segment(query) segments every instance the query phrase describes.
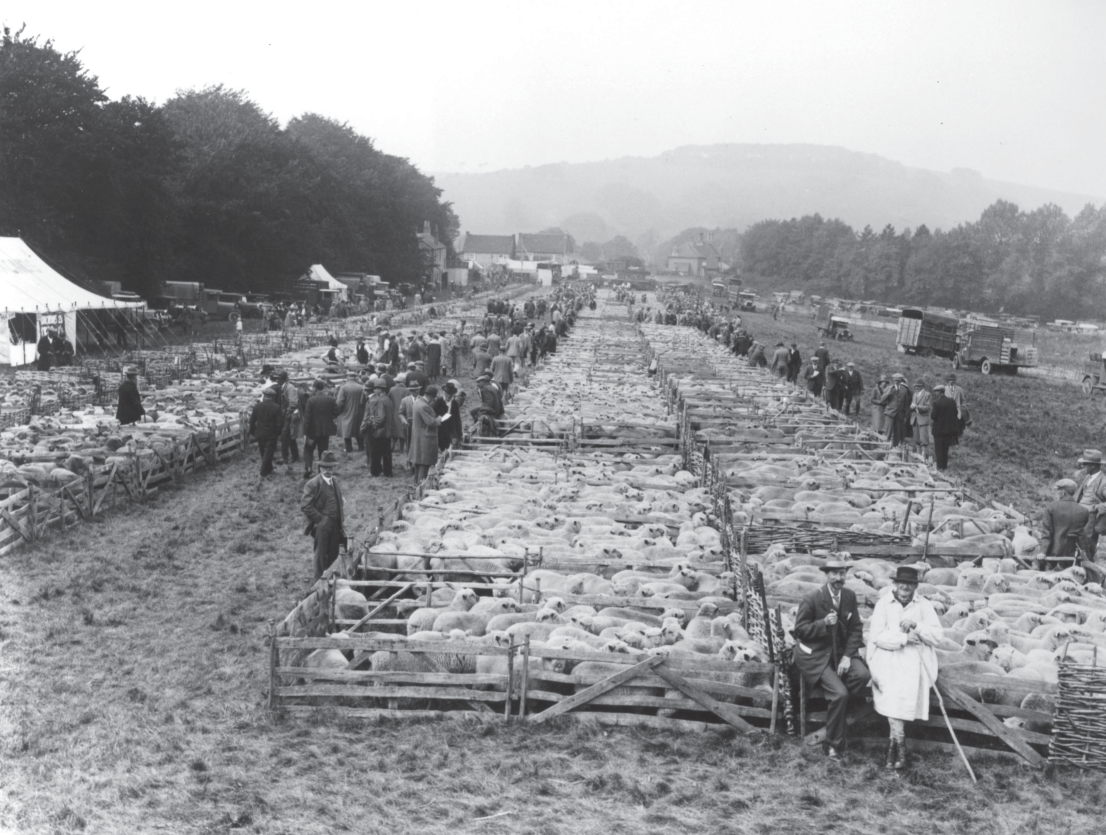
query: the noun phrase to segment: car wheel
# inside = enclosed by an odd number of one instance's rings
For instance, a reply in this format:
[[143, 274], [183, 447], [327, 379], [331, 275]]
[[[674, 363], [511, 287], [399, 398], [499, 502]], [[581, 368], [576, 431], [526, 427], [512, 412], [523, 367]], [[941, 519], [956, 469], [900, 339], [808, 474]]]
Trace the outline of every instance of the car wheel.
[[980, 370], [982, 374], [986, 375], [990, 375], [994, 372], [995, 368], [989, 360], [983, 359], [980, 365]]
[[931, 347], [926, 347], [920, 352], [920, 356], [927, 359], [934, 357], [934, 351]]

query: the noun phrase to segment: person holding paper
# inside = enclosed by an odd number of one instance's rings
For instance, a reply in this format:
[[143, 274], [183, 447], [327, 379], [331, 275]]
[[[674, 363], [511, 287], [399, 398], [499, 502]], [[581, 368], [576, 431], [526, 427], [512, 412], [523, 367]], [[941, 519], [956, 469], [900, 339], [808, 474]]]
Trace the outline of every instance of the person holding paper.
[[427, 476], [430, 468], [438, 462], [438, 427], [452, 418], [450, 413], [439, 416], [435, 414], [434, 403], [438, 395], [438, 388], [432, 385], [427, 387], [423, 393], [415, 399], [412, 405], [412, 414], [411, 445], [408, 456], [414, 466], [415, 482], [420, 484]]

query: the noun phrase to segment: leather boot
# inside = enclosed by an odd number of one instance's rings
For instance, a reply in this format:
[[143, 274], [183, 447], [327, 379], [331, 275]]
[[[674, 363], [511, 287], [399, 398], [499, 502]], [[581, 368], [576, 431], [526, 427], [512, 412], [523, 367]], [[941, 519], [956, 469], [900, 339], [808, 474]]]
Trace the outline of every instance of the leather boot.
[[897, 745], [895, 741], [891, 740], [888, 747], [886, 757], [885, 768], [892, 769], [895, 767], [895, 763], [898, 757], [897, 750]]
[[900, 743], [896, 743], [895, 746], [896, 755], [893, 767], [894, 770], [899, 770], [904, 769], [906, 765], [907, 755], [905, 740]]

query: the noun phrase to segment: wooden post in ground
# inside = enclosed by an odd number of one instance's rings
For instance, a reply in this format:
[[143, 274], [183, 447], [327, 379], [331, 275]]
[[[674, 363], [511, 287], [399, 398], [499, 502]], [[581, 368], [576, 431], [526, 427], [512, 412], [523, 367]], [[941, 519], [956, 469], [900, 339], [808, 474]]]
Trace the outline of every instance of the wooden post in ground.
[[507, 658], [507, 678], [504, 709], [504, 720], [509, 722], [511, 710], [511, 703], [513, 691], [513, 672], [515, 648], [514, 637], [512, 634], [509, 644]]
[[268, 707], [271, 711], [275, 707], [276, 691], [276, 669], [278, 665], [279, 657], [276, 640], [276, 631], [274, 626], [275, 620], [271, 618], [268, 621], [269, 653], [269, 676]]

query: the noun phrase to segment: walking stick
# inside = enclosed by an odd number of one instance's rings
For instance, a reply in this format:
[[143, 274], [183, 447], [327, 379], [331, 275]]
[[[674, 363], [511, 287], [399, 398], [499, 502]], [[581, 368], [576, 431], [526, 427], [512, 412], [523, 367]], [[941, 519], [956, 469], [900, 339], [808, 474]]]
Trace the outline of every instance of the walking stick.
[[945, 720], [951, 736], [963, 762], [968, 771], [973, 783], [978, 783], [976, 776], [959, 742], [947, 713], [941, 694], [935, 683], [930, 677], [927, 668], [923, 662], [921, 667], [927, 683], [936, 694], [941, 712]]

